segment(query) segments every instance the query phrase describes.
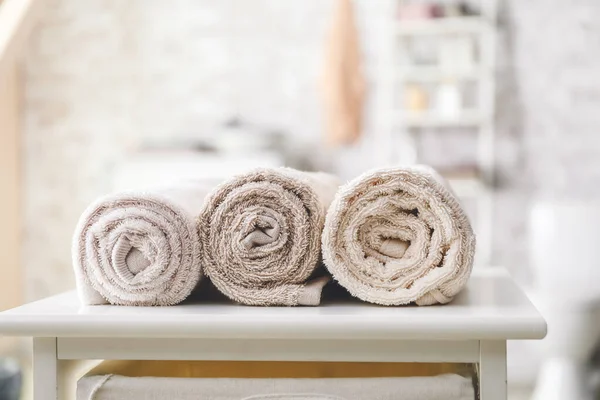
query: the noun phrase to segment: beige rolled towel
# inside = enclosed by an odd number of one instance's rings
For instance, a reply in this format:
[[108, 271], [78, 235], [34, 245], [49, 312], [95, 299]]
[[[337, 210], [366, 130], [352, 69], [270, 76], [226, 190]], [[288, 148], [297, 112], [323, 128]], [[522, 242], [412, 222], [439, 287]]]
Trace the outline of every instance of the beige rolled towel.
[[456, 198], [441, 176], [428, 166], [381, 169], [366, 173], [340, 188], [328, 212], [323, 235], [323, 256], [325, 264], [335, 279], [353, 295], [365, 301], [385, 305], [401, 305], [411, 303], [426, 305], [449, 302], [465, 285], [471, 272], [475, 250], [475, 237], [468, 219]]
[[322, 278], [307, 283], [320, 261], [320, 239], [326, 211], [338, 186], [337, 178], [323, 173], [306, 173], [287, 168], [257, 170], [234, 178], [222, 184], [207, 198], [204, 210], [198, 219], [199, 232], [202, 244], [204, 272], [221, 292], [235, 301], [250, 305], [319, 305], [321, 292], [327, 280]]
[[202, 200], [211, 188], [199, 182], [182, 184], [177, 186], [141, 192], [118, 193], [101, 198], [89, 206], [81, 216], [74, 235], [72, 255], [78, 291], [81, 301], [88, 305], [105, 304], [147, 306], [163, 306], [177, 304], [184, 300], [196, 286], [201, 277], [200, 244], [194, 218], [199, 213]]

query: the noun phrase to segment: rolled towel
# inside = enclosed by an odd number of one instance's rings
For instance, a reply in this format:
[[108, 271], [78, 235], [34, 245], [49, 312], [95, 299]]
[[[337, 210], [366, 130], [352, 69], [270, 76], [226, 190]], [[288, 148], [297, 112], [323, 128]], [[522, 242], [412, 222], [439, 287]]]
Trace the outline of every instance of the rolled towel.
[[448, 303], [465, 285], [471, 272], [475, 250], [475, 237], [468, 219], [453, 193], [441, 176], [428, 166], [382, 169], [369, 172], [341, 187], [328, 211], [323, 236], [323, 253], [324, 263], [335, 279], [353, 295], [365, 301], [385, 305], [401, 305], [414, 302], [419, 305], [429, 305], [439, 303]]
[[200, 243], [194, 218], [200, 211], [201, 201], [209, 191], [210, 187], [199, 182], [182, 184], [178, 186], [141, 192], [118, 193], [101, 198], [89, 206], [81, 216], [74, 235], [72, 256], [79, 295], [84, 304], [106, 304], [148, 306], [174, 305], [184, 300], [196, 286], [201, 276]]
[[320, 261], [320, 239], [326, 211], [338, 186], [337, 178], [323, 173], [306, 173], [287, 168], [257, 170], [234, 178], [222, 184], [206, 200], [205, 207], [198, 220], [202, 249], [204, 272], [221, 292], [235, 301], [250, 305], [316, 305], [320, 303], [321, 291], [328, 279], [319, 278], [307, 283]]

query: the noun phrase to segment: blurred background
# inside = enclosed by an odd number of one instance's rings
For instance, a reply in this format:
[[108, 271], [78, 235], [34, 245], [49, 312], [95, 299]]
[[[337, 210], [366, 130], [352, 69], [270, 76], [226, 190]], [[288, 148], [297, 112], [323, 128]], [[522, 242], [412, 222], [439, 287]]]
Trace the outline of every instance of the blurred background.
[[[348, 180], [373, 167], [422, 162], [438, 168], [450, 181], [471, 217], [478, 237], [477, 268], [506, 267], [553, 324], [577, 326], [577, 330], [539, 344], [509, 345], [509, 381], [513, 398], [530, 398], [538, 382], [559, 376], [570, 381], [569, 390], [594, 383], [593, 350], [600, 322], [594, 315], [600, 294], [600, 267], [594, 253], [600, 234], [600, 87], [600, 3], [593, 0], [483, 0], [474, 2], [405, 0], [173, 0], [20, 0], [0, 1], [0, 233], [0, 310], [74, 288], [70, 256], [71, 235], [80, 213], [96, 197], [110, 191], [183, 178], [221, 179], [251, 167], [286, 165], [302, 169], [331, 171]], [[22, 359], [24, 347], [17, 341], [1, 340], [0, 353]], [[564, 324], [564, 315], [580, 317]]]

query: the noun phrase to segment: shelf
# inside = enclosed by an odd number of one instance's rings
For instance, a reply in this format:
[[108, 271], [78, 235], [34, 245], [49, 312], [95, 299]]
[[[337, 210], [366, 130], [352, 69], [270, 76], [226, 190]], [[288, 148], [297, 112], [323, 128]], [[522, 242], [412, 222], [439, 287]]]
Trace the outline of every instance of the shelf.
[[544, 337], [547, 324], [504, 269], [492, 272], [474, 271], [465, 289], [449, 304], [442, 306], [418, 307], [383, 307], [355, 301], [325, 301], [321, 307], [251, 307], [225, 303], [186, 303], [169, 307], [82, 306], [75, 292], [70, 292], [28, 304], [0, 313], [0, 335], [83, 338], [179, 338], [232, 340], [267, 339], [272, 347], [282, 339], [312, 340], [316, 339], [345, 340], [482, 340], [531, 339]]
[[460, 17], [414, 20], [401, 20], [397, 21], [396, 33], [401, 36], [428, 35], [461, 34], [473, 34], [480, 33], [490, 28], [491, 23], [485, 18], [477, 16], [473, 17]]
[[484, 76], [485, 71], [484, 68], [478, 66], [470, 69], [451, 71], [453, 70], [446, 70], [437, 66], [412, 66], [408, 67], [399, 67], [396, 72], [396, 75], [400, 81], [423, 81], [432, 82], [441, 81], [446, 79], [465, 80], [477, 80]]
[[425, 112], [417, 114], [401, 114], [396, 119], [397, 124], [401, 126], [410, 128], [443, 127], [462, 127], [477, 126], [483, 124], [488, 118], [478, 111], [468, 110], [461, 113], [455, 116], [448, 116], [438, 115], [434, 112]]

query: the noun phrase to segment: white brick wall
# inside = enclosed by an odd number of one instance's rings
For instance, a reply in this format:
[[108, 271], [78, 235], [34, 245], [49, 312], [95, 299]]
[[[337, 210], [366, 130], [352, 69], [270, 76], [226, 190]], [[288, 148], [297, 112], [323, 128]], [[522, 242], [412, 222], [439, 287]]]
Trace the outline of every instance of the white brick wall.
[[528, 209], [536, 199], [565, 198], [600, 198], [600, 73], [600, 3], [592, 0], [579, 0], [567, 2], [556, 0], [532, 0], [526, 1], [510, 0], [503, 8], [502, 18], [503, 30], [498, 102], [498, 134], [497, 149], [498, 169], [504, 184], [497, 196], [496, 213], [496, 247], [495, 258], [499, 263], [512, 266], [518, 276], [529, 279], [527, 265], [527, 227]]

